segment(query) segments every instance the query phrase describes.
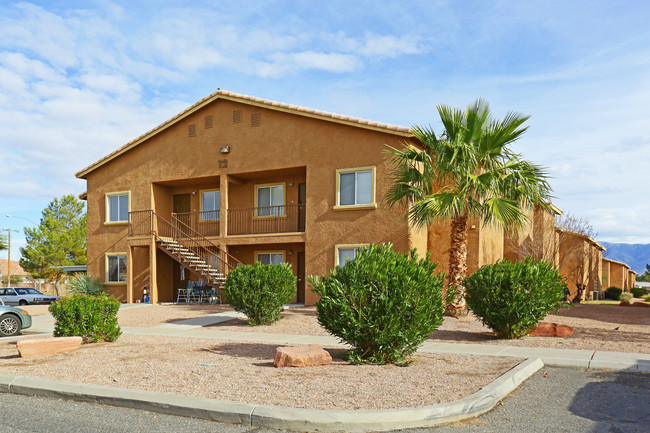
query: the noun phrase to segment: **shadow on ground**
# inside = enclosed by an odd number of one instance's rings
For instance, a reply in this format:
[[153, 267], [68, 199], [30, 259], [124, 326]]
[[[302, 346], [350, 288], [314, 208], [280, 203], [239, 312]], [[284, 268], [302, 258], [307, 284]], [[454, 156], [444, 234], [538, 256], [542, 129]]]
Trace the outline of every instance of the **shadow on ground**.
[[622, 372], [595, 372], [591, 373], [598, 381], [589, 383], [578, 391], [568, 409], [575, 415], [597, 422], [593, 432], [647, 432], [646, 428], [650, 425], [650, 374], [624, 371]]

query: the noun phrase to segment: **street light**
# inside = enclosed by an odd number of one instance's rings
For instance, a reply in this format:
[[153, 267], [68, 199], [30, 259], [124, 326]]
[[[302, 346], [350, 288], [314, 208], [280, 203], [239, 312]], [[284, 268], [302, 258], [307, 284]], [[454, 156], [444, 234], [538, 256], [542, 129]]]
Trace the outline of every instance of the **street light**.
[[37, 226], [39, 225], [35, 222], [29, 219], [24, 217], [16, 216], [9, 214], [5, 214], [5, 217], [10, 218], [17, 218], [26, 220], [35, 225]]
[[10, 282], [11, 276], [11, 262], [10, 258], [11, 254], [11, 232], [13, 231], [17, 233], [19, 233], [19, 231], [14, 229], [15, 230], [9, 229], [0, 229], [0, 231], [6, 231], [8, 234], [8, 251], [7, 268], [7, 272], [8, 278], [7, 287], [11, 286]]

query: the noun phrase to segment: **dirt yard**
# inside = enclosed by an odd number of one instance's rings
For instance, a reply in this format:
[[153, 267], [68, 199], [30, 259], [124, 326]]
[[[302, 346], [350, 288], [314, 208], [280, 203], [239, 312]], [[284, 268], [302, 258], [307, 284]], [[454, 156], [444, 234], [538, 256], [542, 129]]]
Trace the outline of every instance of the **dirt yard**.
[[[446, 317], [439, 329], [430, 335], [430, 341], [474, 343], [519, 346], [614, 351], [621, 352], [650, 353], [650, 308], [636, 307], [624, 307], [609, 305], [579, 305], [563, 308], [556, 314], [549, 314], [544, 321], [568, 325], [574, 328], [575, 334], [571, 337], [561, 338], [539, 337], [528, 337], [518, 340], [500, 340], [495, 338], [490, 329], [482, 324], [480, 320], [471, 314], [464, 318], [458, 319]], [[290, 309], [282, 313], [283, 319], [274, 325], [252, 327], [248, 326], [245, 320], [239, 319], [212, 326], [224, 331], [262, 332], [271, 333], [318, 335], [329, 335], [327, 331], [318, 324], [315, 307], [301, 307]]]

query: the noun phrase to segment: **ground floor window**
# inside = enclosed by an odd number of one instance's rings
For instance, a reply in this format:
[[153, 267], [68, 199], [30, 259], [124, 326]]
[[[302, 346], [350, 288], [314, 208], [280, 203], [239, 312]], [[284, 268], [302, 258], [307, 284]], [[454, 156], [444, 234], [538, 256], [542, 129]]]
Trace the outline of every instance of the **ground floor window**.
[[335, 248], [335, 265], [340, 266], [344, 266], [348, 260], [354, 260], [357, 255], [359, 250], [367, 247], [367, 244], [361, 244], [357, 245], [337, 245]]
[[273, 264], [279, 264], [284, 262], [284, 252], [257, 252], [256, 255], [256, 261], [264, 265]]
[[107, 276], [106, 281], [110, 283], [125, 283], [127, 280], [127, 258], [126, 254], [112, 254], [106, 256], [106, 274]]

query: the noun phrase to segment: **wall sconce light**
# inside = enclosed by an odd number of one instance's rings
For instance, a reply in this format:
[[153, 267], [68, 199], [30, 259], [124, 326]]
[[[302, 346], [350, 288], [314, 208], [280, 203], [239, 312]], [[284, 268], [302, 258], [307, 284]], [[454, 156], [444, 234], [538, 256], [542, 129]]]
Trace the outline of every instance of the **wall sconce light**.
[[289, 185], [290, 187], [294, 186], [294, 181], [289, 181]]
[[195, 191], [194, 189], [191, 194], [194, 195], [198, 194], [197, 193], [196, 189]]
[[289, 251], [288, 249], [288, 254], [289, 256], [293, 255], [293, 251], [290, 249]]
[[220, 147], [220, 151], [222, 154], [226, 154], [230, 152], [230, 146], [222, 146], [224, 147]]

